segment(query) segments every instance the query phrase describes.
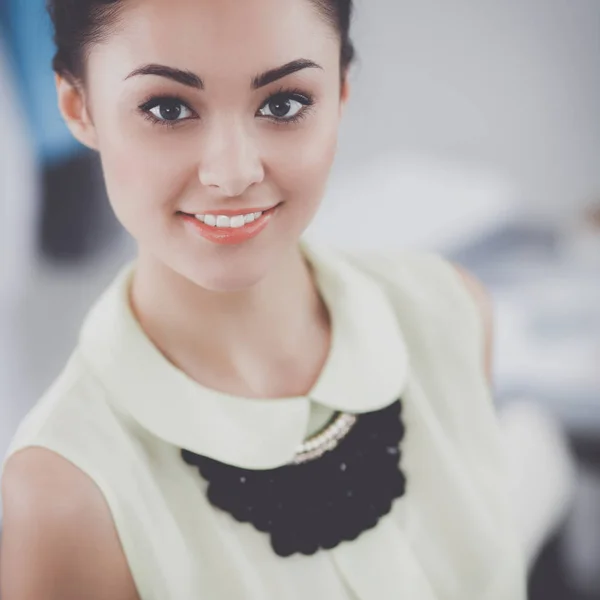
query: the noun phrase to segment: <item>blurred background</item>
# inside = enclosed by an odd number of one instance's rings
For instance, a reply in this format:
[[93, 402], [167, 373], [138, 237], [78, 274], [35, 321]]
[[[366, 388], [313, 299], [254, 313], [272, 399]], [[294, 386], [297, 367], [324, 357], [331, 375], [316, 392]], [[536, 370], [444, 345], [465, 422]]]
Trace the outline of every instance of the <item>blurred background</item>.
[[[322, 210], [306, 235], [341, 247], [371, 251], [417, 248], [437, 251], [467, 267], [487, 285], [495, 304], [495, 397], [515, 466], [514, 497], [530, 554], [530, 600], [600, 600], [600, 101], [600, 1], [591, 0], [364, 0], [357, 2], [354, 36], [359, 58], [352, 74], [352, 95], [341, 134], [339, 152]], [[0, 0], [0, 451], [3, 455], [17, 424], [62, 367], [76, 341], [78, 328], [89, 306], [135, 249], [109, 211], [97, 157], [73, 141], [57, 113], [51, 63], [53, 48], [43, 0]]]

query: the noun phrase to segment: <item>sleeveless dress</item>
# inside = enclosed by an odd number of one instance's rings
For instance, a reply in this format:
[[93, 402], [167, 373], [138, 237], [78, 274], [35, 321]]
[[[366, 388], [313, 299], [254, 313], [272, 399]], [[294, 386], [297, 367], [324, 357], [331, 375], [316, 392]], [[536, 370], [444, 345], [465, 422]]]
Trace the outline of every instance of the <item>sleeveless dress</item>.
[[[273, 399], [241, 398], [204, 387], [173, 366], [148, 339], [130, 310], [126, 294], [135, 263], [127, 264], [92, 308], [83, 325], [77, 345], [62, 373], [20, 424], [5, 458], [28, 446], [44, 446], [72, 462], [97, 484], [108, 504], [141, 600], [392, 600], [526, 600], [526, 567], [507, 496], [509, 476], [501, 432], [484, 372], [484, 334], [480, 313], [454, 268], [435, 254], [406, 251], [391, 253], [352, 253], [301, 240], [301, 249], [314, 270], [317, 284], [332, 318], [331, 349], [319, 377], [308, 396]], [[298, 554], [283, 558], [273, 552], [266, 534], [213, 506], [207, 499], [207, 484], [195, 468], [181, 459], [182, 448], [227, 464], [248, 469], [270, 469], [289, 463], [299, 445], [339, 410], [359, 414], [387, 407], [401, 397], [405, 434], [401, 444], [400, 466], [406, 478], [406, 491], [378, 523], [355, 539], [309, 556]]]

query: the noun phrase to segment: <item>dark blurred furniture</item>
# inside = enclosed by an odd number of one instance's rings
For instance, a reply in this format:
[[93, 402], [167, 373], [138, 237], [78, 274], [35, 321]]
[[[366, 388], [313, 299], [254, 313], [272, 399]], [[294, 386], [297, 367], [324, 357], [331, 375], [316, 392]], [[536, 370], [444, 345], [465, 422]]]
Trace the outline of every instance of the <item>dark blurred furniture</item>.
[[100, 161], [96, 153], [85, 150], [72, 155], [66, 159], [46, 165], [43, 171], [43, 194], [39, 238], [39, 248], [44, 258], [57, 261], [76, 261], [85, 260], [103, 248], [121, 229], [109, 205], [102, 176]]
[[[571, 588], [568, 582], [569, 578], [564, 558], [565, 552], [564, 543], [566, 528], [566, 519], [544, 546], [530, 573], [529, 586], [529, 600], [600, 600], [600, 593], [583, 594], [583, 593]], [[596, 473], [600, 476], [600, 438], [593, 436], [577, 434], [571, 434], [569, 440], [571, 448], [578, 465]], [[597, 568], [600, 574], [600, 558]]]

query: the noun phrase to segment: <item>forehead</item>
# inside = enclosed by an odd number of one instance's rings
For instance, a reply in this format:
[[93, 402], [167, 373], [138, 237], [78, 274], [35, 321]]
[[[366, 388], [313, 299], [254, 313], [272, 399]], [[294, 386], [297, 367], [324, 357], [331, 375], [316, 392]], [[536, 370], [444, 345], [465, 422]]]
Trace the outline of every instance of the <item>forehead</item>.
[[319, 13], [311, 0], [126, 0], [118, 27], [109, 35], [105, 42], [92, 51], [91, 60], [97, 54], [118, 59], [119, 70], [125, 71], [141, 64], [154, 62], [192, 70], [207, 78], [214, 76], [223, 77], [227, 74], [244, 72], [249, 74], [300, 58], [313, 59], [327, 69], [339, 70], [339, 42], [337, 34]]

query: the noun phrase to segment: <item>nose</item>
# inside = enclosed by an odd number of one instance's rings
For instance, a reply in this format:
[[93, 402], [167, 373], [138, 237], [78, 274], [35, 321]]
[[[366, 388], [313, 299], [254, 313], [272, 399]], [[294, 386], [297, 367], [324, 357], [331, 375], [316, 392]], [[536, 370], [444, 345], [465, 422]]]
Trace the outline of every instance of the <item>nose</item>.
[[203, 186], [216, 188], [224, 195], [230, 197], [241, 196], [251, 185], [262, 182], [264, 175], [264, 169], [258, 147], [250, 132], [246, 131], [243, 125], [232, 120], [220, 124], [214, 123], [204, 133], [203, 145], [198, 172], [199, 179]]

